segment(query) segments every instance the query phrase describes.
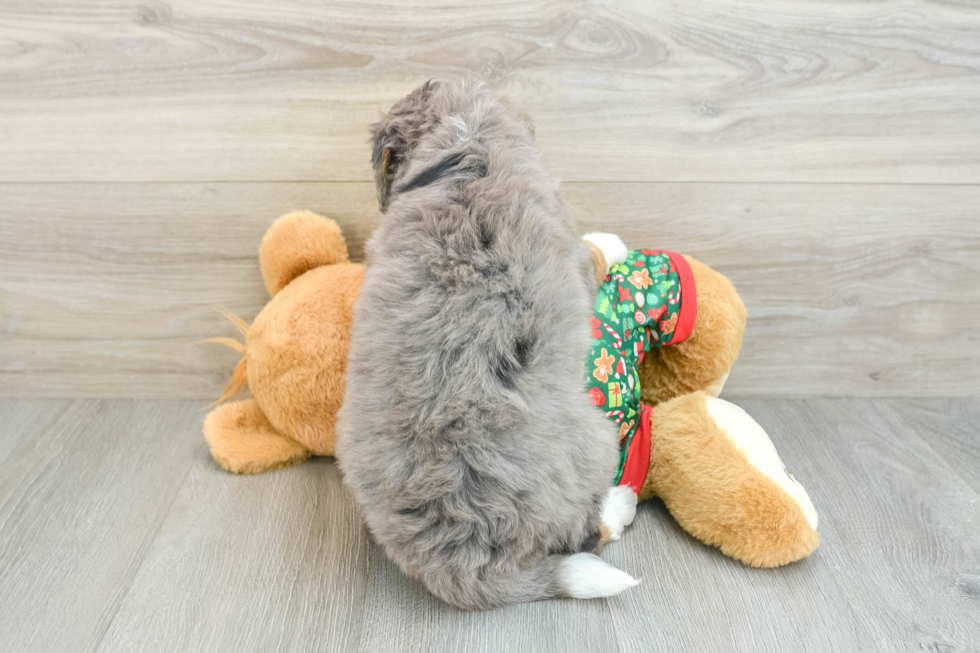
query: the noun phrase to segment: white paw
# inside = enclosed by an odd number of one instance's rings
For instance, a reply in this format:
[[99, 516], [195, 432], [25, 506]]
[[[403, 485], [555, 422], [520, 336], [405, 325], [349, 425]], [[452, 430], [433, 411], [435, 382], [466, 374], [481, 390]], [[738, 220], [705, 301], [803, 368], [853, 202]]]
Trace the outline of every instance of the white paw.
[[641, 583], [630, 575], [609, 565], [593, 554], [585, 553], [578, 553], [563, 559], [558, 570], [558, 582], [564, 593], [573, 598], [587, 599], [612, 596]]
[[602, 505], [601, 518], [602, 523], [608, 528], [611, 540], [619, 540], [626, 526], [631, 524], [635, 516], [638, 497], [628, 486], [618, 485], [610, 488]]
[[620, 264], [625, 262], [628, 255], [628, 248], [617, 235], [608, 233], [595, 232], [584, 235], [583, 239], [593, 244], [600, 249], [605, 259], [607, 267], [607, 274], [614, 264]]

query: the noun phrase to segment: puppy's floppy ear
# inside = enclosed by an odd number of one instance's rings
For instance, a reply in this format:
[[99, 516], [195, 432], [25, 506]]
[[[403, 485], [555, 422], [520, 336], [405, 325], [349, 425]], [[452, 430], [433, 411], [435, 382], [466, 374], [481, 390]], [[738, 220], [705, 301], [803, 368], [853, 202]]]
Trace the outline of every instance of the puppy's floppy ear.
[[395, 143], [386, 144], [386, 141], [378, 140], [375, 146], [375, 152], [372, 159], [379, 202], [381, 213], [386, 210], [390, 196], [392, 175], [397, 165], [392, 160], [396, 145]]
[[608, 272], [608, 266], [604, 255], [601, 249], [595, 244], [589, 240], [585, 240], [586, 245], [589, 247], [591, 254], [591, 261], [598, 286], [602, 284], [605, 277]]
[[410, 159], [411, 154], [421, 137], [429, 126], [429, 101], [434, 91], [439, 87], [439, 83], [430, 80], [413, 91], [399, 102], [373, 126], [373, 148], [372, 161], [378, 194], [380, 208], [383, 213], [387, 208], [395, 180], [399, 178], [405, 163]]
[[383, 177], [388, 177], [389, 173], [390, 160], [390, 156], [392, 151], [392, 147], [385, 147], [382, 152], [381, 167], [381, 173]]

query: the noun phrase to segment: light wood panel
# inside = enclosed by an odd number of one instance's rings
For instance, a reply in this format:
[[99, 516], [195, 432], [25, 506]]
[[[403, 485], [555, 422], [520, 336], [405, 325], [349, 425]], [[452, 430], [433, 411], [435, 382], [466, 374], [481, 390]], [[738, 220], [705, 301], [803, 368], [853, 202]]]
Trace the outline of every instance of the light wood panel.
[[[630, 246], [657, 246], [692, 254], [731, 277], [741, 292], [751, 314], [743, 350], [727, 387], [728, 396], [801, 395], [969, 395], [980, 393], [980, 188], [971, 186], [868, 185], [570, 183], [563, 190], [582, 230], [601, 229], [620, 233]], [[235, 352], [195, 341], [235, 331], [217, 312], [222, 306], [250, 320], [267, 301], [257, 264], [257, 248], [265, 229], [278, 214], [307, 207], [338, 219], [357, 259], [378, 219], [371, 183], [307, 184], [0, 184], [0, 395], [178, 397], [208, 399], [218, 396], [238, 358]]]
[[169, 402], [141, 403], [130, 401], [98, 402], [47, 402], [48, 414], [32, 409], [38, 419], [32, 423], [16, 420], [21, 402], [1, 401], [0, 406], [0, 431], [13, 427], [22, 429], [19, 443], [0, 463], [0, 606], [1, 649], [5, 651], [92, 651], [101, 640], [188, 470], [194, 452], [200, 450], [200, 412], [194, 404]]
[[369, 179], [365, 127], [410, 88], [431, 77], [476, 76], [509, 95], [534, 118], [547, 162], [564, 180], [697, 181], [794, 181], [978, 183], [980, 176], [980, 14], [973, 3], [910, 1], [899, 3], [789, 0], [760, 2], [638, 0], [506, 2], [316, 2], [312, 0], [179, 0], [145, 3], [98, 0], [12, 0], [0, 12], [0, 181], [340, 181]]
[[724, 651], [980, 651], [977, 515], [980, 494], [961, 474], [980, 467], [980, 452], [969, 446], [957, 450], [955, 463], [935, 449], [945, 433], [967, 432], [980, 406], [977, 399], [899, 401], [862, 399], [752, 400], [739, 402], [768, 430], [783, 459], [808, 490], [820, 515], [821, 546], [805, 561], [774, 570], [754, 570], [736, 563], [685, 534], [657, 500], [641, 505], [634, 525], [602, 554], [607, 561], [644, 579], [642, 584], [613, 599], [593, 601], [558, 600], [519, 605], [485, 613], [463, 613], [437, 601], [416, 582], [406, 578], [365, 535], [357, 510], [332, 459], [316, 459], [289, 469], [258, 476], [232, 476], [209, 459], [201, 433], [201, 414], [194, 402], [42, 401], [0, 400], [0, 425], [16, 425], [18, 445], [0, 466], [0, 651], [150, 651], [538, 651], [663, 652]]
[[602, 556], [611, 564], [644, 577], [643, 583], [626, 594], [610, 600], [613, 622], [622, 652], [723, 651], [775, 651], [789, 653], [811, 651], [875, 650], [859, 623], [855, 624], [831, 566], [822, 557], [821, 548], [804, 562], [775, 570], [751, 570], [725, 557], [717, 550], [704, 546], [680, 529], [660, 501], [640, 505], [637, 520], [620, 543]]
[[200, 339], [228, 333], [229, 324], [218, 312], [222, 307], [251, 319], [268, 299], [258, 270], [257, 249], [264, 231], [279, 214], [298, 209], [312, 209], [332, 215], [342, 223], [353, 256], [362, 257], [363, 243], [377, 222], [374, 195], [368, 184], [148, 184], [0, 186], [0, 302], [0, 378], [1, 394], [68, 396], [212, 397], [238, 359], [236, 353], [219, 346], [194, 344]]
[[612, 228], [633, 248], [650, 244], [695, 256], [730, 277], [743, 297], [750, 315], [742, 351], [725, 391], [729, 396], [886, 395], [927, 396], [980, 395], [980, 187], [953, 187], [838, 185], [620, 184], [603, 186], [568, 184], [565, 192], [584, 230]]

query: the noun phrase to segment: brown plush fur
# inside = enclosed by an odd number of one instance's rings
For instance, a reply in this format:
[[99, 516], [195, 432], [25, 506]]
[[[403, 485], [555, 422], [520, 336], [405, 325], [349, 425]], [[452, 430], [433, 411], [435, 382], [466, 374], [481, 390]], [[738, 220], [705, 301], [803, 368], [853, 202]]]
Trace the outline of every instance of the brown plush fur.
[[707, 544], [718, 547], [726, 554], [755, 567], [774, 567], [801, 559], [813, 551], [819, 543], [819, 535], [809, 524], [800, 506], [773, 482], [749, 463], [712, 419], [705, 406], [706, 395], [702, 392], [694, 392], [661, 404], [653, 410], [652, 430], [651, 467], [640, 495], [640, 500], [660, 496], [673, 516], [684, 529]]
[[[251, 418], [257, 410], [264, 420], [246, 419], [237, 413], [247, 408], [237, 403], [216, 410], [205, 424], [205, 433], [216, 459], [229, 470], [241, 473], [259, 473], [302, 461], [310, 455], [334, 455], [336, 414], [344, 395], [346, 363], [353, 307], [363, 280], [363, 266], [349, 263], [345, 242], [337, 224], [308, 211], [284, 215], [269, 228], [260, 247], [260, 262], [266, 285], [273, 298], [251, 325], [235, 321], [247, 340], [247, 347], [227, 338], [212, 339], [244, 352], [219, 404], [248, 384], [255, 404], [247, 407]], [[699, 311], [694, 333], [687, 342], [649, 352], [639, 370], [645, 400], [653, 404], [689, 390], [705, 388], [725, 374], [737, 356], [745, 320], [745, 309], [729, 280], [688, 256], [695, 275], [699, 297]], [[605, 276], [605, 262], [597, 248], [590, 246], [598, 280]]]
[[346, 367], [354, 305], [363, 281], [363, 265], [348, 263], [345, 243], [336, 224], [310, 212], [288, 214], [275, 222], [263, 239], [260, 254], [263, 276], [273, 298], [245, 330], [244, 355], [223, 398], [247, 381], [253, 399], [217, 408], [205, 422], [205, 435], [216, 461], [236, 473], [262, 473], [304, 460], [310, 455], [334, 455], [336, 415], [344, 396]]
[[[223, 405], [208, 414], [203, 431], [216, 461], [236, 473], [262, 473], [301, 462], [311, 455], [334, 454], [336, 414], [345, 391], [345, 375], [353, 308], [363, 281], [363, 267], [347, 262], [347, 250], [336, 224], [306, 211], [281, 217], [268, 231], [261, 246], [262, 271], [272, 299], [251, 325], [235, 321], [248, 343], [244, 345], [226, 337], [215, 339], [244, 353], [222, 401], [248, 382], [253, 398]], [[699, 310], [693, 337], [679, 345], [651, 350], [640, 370], [646, 402], [661, 403], [654, 411], [650, 474], [639, 498], [661, 497], [681, 526], [703, 541], [752, 566], [771, 567], [797, 560], [811, 553], [820, 541], [796, 503], [743, 457], [707, 413], [703, 392], [674, 396], [708, 386], [726, 373], [737, 357], [745, 322], [745, 308], [728, 279], [688, 256], [698, 286]], [[593, 262], [599, 280], [605, 275], [605, 260], [593, 247]], [[602, 526], [600, 548], [609, 540], [609, 530]]]
[[[799, 505], [776, 484], [749, 463], [710, 416], [705, 405], [706, 391], [723, 379], [737, 359], [746, 322], [746, 309], [730, 280], [691, 257], [685, 256], [694, 273], [699, 308], [692, 336], [680, 344], [650, 349], [639, 368], [643, 401], [657, 408], [653, 411], [651, 461], [647, 478], [639, 497], [641, 501], [659, 495], [680, 525], [694, 536], [753, 567], [774, 567], [798, 560], [815, 550], [820, 536], [812, 529]], [[605, 277], [606, 263], [602, 251], [588, 241], [598, 282]]]
[[285, 286], [305, 272], [314, 268], [348, 261], [348, 254], [344, 238], [338, 225], [310, 211], [289, 213], [273, 223], [264, 236], [260, 249], [260, 265], [269, 295], [274, 296]]
[[268, 421], [254, 399], [246, 400], [224, 404], [210, 413], [206, 420], [204, 429], [212, 454], [216, 461], [228, 470], [247, 474], [267, 472], [304, 461], [311, 454], [302, 445], [276, 431]]
[[727, 278], [692, 257], [685, 256], [693, 271], [697, 292], [697, 314], [693, 333], [687, 340], [672, 346], [653, 348], [645, 356], [638, 370], [643, 401], [651, 405], [655, 405], [694, 391], [707, 389], [725, 376], [737, 359], [746, 323], [746, 309], [735, 288]]

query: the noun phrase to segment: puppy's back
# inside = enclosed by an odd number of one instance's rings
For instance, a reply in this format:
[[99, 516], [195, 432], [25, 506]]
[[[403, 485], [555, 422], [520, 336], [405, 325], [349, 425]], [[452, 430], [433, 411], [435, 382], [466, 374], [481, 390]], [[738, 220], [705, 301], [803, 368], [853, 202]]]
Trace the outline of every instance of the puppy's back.
[[557, 193], [557, 184], [543, 171], [528, 127], [518, 113], [486, 92], [444, 85], [407, 98], [377, 128], [376, 167], [387, 167], [379, 184], [386, 216], [369, 245], [369, 265], [355, 317], [345, 402], [339, 418], [338, 455], [346, 478], [362, 508], [369, 527], [392, 559], [441, 598], [465, 608], [481, 608], [585, 591], [571, 581], [584, 577], [575, 569], [590, 568], [604, 591], [621, 590], [629, 577], [590, 558], [568, 557], [597, 535], [599, 506], [612, 474], [616, 448], [611, 426], [588, 401], [583, 389], [581, 360], [587, 350], [593, 280], [589, 258]]

